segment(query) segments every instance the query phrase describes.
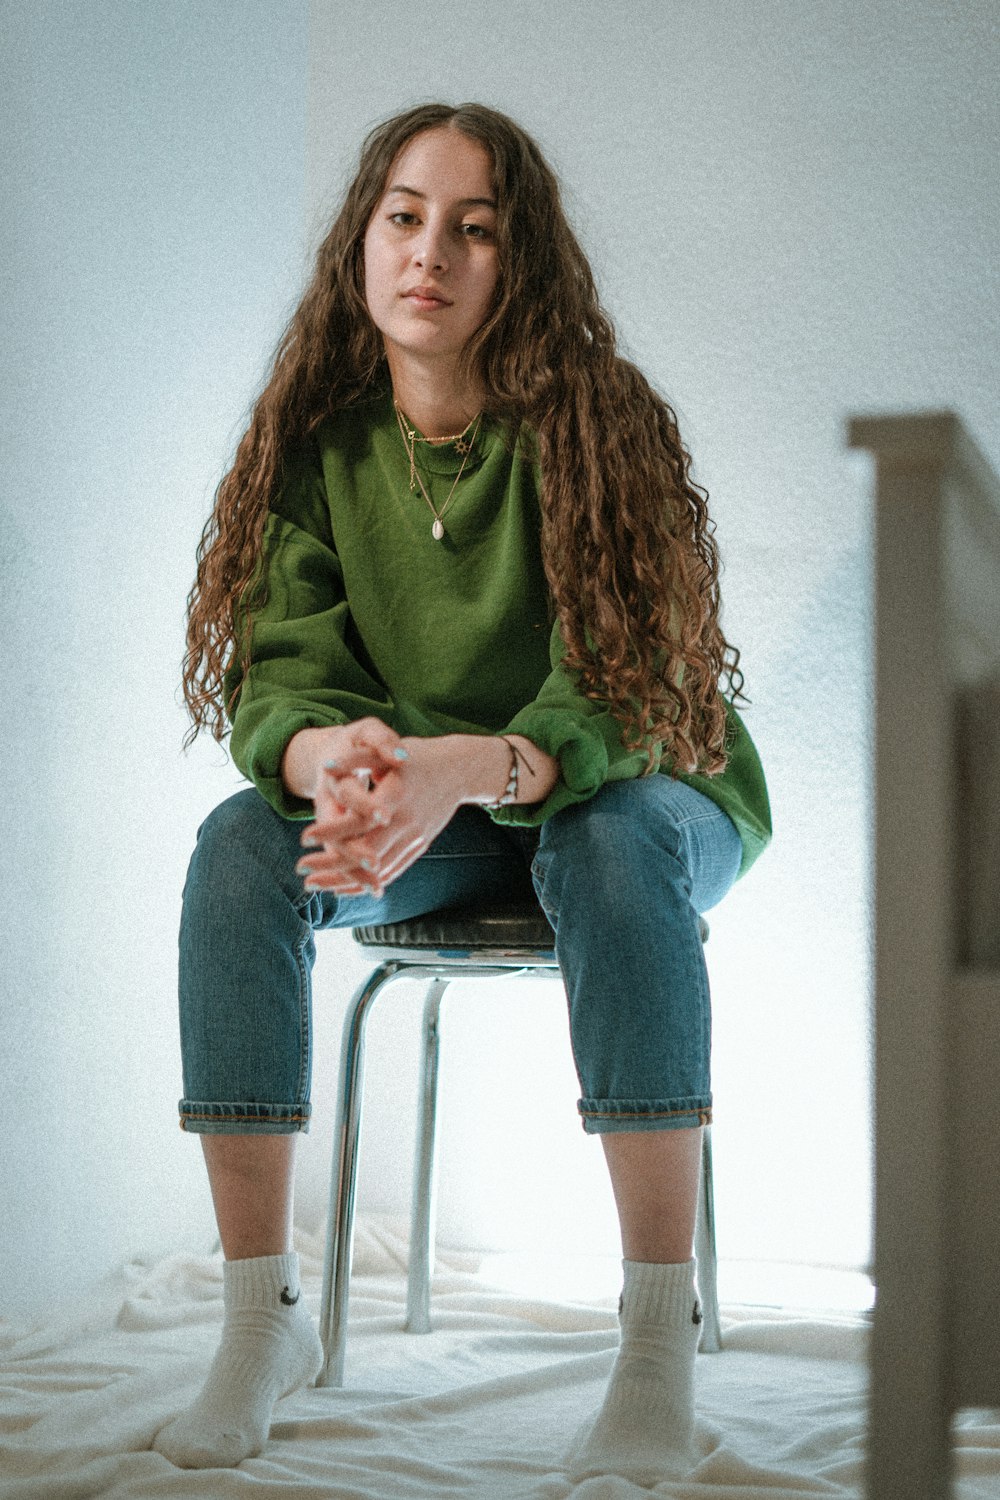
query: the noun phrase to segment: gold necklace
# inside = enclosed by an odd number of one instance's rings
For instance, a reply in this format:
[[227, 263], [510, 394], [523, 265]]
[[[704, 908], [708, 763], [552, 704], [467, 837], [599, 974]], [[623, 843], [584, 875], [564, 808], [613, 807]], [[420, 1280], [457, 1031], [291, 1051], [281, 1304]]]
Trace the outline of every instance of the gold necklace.
[[397, 411], [407, 425], [407, 438], [412, 442], [437, 446], [451, 443], [455, 445], [458, 452], [462, 453], [466, 451], [466, 446], [463, 441], [468, 430], [476, 420], [476, 415], [471, 419], [460, 433], [432, 438], [426, 437], [419, 434], [408, 425], [408, 419], [395, 402]]
[[[472, 418], [461, 433], [446, 438], [434, 439], [419, 438], [395, 399], [393, 403], [400, 431], [409, 456], [410, 468], [410, 489], [413, 493], [418, 486], [434, 517], [431, 534], [435, 540], [442, 541], [445, 535], [443, 517], [451, 503], [477, 437], [482, 416], [482, 411]], [[463, 456], [461, 465], [446, 499], [440, 510], [436, 508], [415, 465], [415, 445], [417, 441], [440, 443], [452, 442]], [[465, 442], [465, 436], [475, 422], [475, 427], [470, 439]]]

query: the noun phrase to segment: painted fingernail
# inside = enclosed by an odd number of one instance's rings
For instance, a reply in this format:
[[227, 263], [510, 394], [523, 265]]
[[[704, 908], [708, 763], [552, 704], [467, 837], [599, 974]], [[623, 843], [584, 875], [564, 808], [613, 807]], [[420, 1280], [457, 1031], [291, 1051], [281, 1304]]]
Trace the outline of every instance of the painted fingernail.
[[400, 760], [405, 760], [409, 759], [409, 753], [402, 745], [394, 748], [393, 753], [394, 757]]
[[362, 859], [359, 863], [361, 868], [367, 871], [372, 871], [374, 867], [370, 861], [366, 859]]
[[339, 763], [335, 760], [331, 760], [324, 763], [324, 769], [334, 771], [339, 769]]
[[299, 865], [297, 868], [297, 872], [301, 877], [306, 878], [312, 875], [313, 871], [311, 866], [306, 865]]
[[386, 826], [389, 822], [387, 815], [380, 810], [377, 810], [373, 813], [371, 821], [373, 826]]

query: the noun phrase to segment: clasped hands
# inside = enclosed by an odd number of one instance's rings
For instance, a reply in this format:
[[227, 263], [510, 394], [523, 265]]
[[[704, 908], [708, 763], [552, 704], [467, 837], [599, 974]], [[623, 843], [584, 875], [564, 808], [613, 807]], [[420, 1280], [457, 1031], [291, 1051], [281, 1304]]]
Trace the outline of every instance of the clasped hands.
[[[364, 718], [326, 730], [304, 730], [303, 735], [315, 735], [310, 750], [318, 762], [309, 783], [316, 818], [305, 827], [300, 839], [306, 852], [296, 867], [309, 891], [336, 891], [338, 895], [384, 894], [385, 887], [417, 860], [447, 824], [469, 791], [469, 762], [474, 756], [475, 736], [444, 735], [439, 738], [402, 738], [378, 718]], [[494, 780], [500, 781], [507, 748], [482, 740], [499, 762]]]
[[288, 792], [313, 801], [316, 816], [303, 830], [301, 841], [306, 851], [296, 868], [308, 890], [330, 890], [343, 895], [384, 894], [385, 888], [422, 855], [462, 804], [493, 806], [509, 781], [512, 752], [523, 770], [517, 801], [541, 801], [552, 791], [560, 773], [559, 762], [519, 734], [505, 736], [466, 734], [402, 738], [383, 721], [370, 717], [340, 726], [303, 729], [291, 738], [282, 760], [282, 776]]
[[436, 740], [404, 739], [381, 721], [370, 717], [329, 731], [322, 742], [323, 763], [318, 769], [312, 794], [316, 817], [303, 831], [301, 842], [307, 852], [296, 868], [308, 890], [330, 890], [345, 896], [370, 892], [377, 896], [418, 858], [450, 820], [463, 797], [455, 775], [449, 773], [448, 757], [435, 752]]

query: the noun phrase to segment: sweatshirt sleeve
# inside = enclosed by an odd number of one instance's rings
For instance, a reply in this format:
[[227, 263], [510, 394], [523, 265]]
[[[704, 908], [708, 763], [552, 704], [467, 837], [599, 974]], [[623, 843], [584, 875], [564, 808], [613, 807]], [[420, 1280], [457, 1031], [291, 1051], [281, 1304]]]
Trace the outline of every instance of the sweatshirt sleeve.
[[[539, 825], [565, 806], [591, 798], [606, 782], [631, 779], [644, 774], [650, 762], [646, 749], [629, 750], [622, 742], [622, 724], [602, 702], [589, 699], [580, 692], [576, 679], [561, 666], [566, 650], [556, 621], [550, 637], [550, 660], [553, 668], [533, 701], [517, 713], [501, 733], [522, 735], [560, 762], [561, 776], [547, 798], [539, 804], [513, 804], [490, 811], [495, 822], [527, 826]], [[652, 772], [660, 768], [660, 747], [654, 746]]]
[[[551, 672], [534, 700], [518, 713], [502, 733], [520, 733], [561, 762], [561, 776], [549, 796], [539, 804], [514, 804], [489, 811], [496, 822], [527, 826], [539, 825], [563, 807], [591, 798], [605, 782], [635, 778], [645, 773], [648, 761], [645, 750], [629, 751], [622, 743], [620, 722], [600, 703], [583, 697], [573, 676], [561, 667], [564, 649], [557, 625], [550, 639]], [[739, 875], [744, 875], [772, 839], [771, 813], [765, 777], [757, 750], [737, 710], [725, 700], [727, 768], [718, 776], [676, 773], [678, 778], [719, 805], [731, 818], [740, 834], [743, 853]], [[655, 745], [651, 769], [669, 775], [672, 771], [671, 758], [663, 756], [661, 745]]]
[[[266, 602], [253, 613], [249, 667], [230, 712], [232, 731], [230, 749], [234, 762], [277, 812], [288, 818], [311, 817], [312, 803], [287, 793], [280, 775], [281, 758], [291, 737], [303, 728], [335, 726], [371, 715], [390, 722], [393, 706], [385, 686], [362, 664], [345, 592], [343, 574], [331, 530], [319, 460], [303, 462], [287, 479], [268, 514], [261, 557], [266, 580]], [[227, 699], [240, 680], [235, 664], [226, 678]]]

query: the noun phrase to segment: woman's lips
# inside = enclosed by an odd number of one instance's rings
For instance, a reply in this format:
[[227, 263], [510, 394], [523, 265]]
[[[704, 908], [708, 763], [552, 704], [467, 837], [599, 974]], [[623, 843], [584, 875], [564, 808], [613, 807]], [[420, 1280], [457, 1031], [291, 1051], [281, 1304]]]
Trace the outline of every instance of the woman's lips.
[[405, 299], [421, 310], [434, 310], [447, 307], [451, 305], [443, 296], [423, 289], [417, 289], [403, 294]]

